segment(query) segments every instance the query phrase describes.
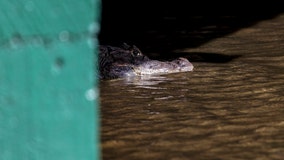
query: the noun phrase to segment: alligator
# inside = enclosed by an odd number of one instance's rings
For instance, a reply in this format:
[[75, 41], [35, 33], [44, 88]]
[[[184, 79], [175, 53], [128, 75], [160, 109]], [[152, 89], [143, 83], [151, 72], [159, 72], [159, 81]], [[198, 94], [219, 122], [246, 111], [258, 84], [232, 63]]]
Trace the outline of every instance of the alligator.
[[163, 61], [153, 60], [149, 58], [141, 52], [139, 48], [134, 45], [129, 45], [124, 42], [121, 46], [99, 45], [99, 75], [100, 79], [111, 79], [127, 77], [136, 76], [150, 75], [157, 74], [165, 74], [181, 72], [187, 72], [193, 70], [193, 65], [185, 58], [181, 57], [171, 61]]

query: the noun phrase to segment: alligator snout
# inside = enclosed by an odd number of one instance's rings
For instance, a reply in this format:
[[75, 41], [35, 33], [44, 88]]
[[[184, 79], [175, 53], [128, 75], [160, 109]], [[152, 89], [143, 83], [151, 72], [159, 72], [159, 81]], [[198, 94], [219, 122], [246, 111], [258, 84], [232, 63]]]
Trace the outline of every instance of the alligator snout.
[[170, 73], [183, 72], [192, 71], [193, 69], [193, 65], [185, 58], [178, 58], [178, 59], [171, 61], [166, 61], [150, 60], [143, 63], [136, 67], [134, 67], [135, 71], [135, 72], [137, 75], [156, 74], [165, 74]]

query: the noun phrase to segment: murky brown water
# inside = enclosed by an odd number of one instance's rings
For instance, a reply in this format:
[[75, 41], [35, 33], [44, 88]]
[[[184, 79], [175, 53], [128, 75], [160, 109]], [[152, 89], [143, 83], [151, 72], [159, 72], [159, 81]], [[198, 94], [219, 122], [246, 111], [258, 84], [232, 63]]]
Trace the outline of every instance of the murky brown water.
[[182, 52], [199, 52], [216, 53], [224, 55], [239, 55], [239, 57], [225, 63], [192, 62], [195, 67], [193, 72], [173, 74], [168, 75], [107, 81], [102, 81], [100, 85], [101, 95], [101, 110], [102, 120], [101, 135], [103, 159], [110, 160], [159, 159], [163, 160], [214, 159], [250, 159], [267, 160], [284, 158], [284, 14], [268, 21], [262, 21], [257, 24], [221, 38], [216, 39], [195, 49], [186, 49]]

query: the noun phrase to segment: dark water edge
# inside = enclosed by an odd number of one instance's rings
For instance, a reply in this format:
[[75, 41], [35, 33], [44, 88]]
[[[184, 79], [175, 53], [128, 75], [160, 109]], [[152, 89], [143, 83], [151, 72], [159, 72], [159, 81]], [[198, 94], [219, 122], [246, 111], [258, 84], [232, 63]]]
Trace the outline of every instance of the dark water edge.
[[[273, 18], [264, 20], [226, 35], [211, 40], [197, 47], [185, 47], [173, 49], [170, 56], [183, 56], [193, 61], [195, 67], [193, 72], [182, 73], [148, 77], [111, 80], [112, 81], [101, 81], [100, 86], [101, 116], [101, 136], [103, 159], [111, 160], [140, 159], [170, 159], [174, 160], [201, 159], [260, 159], [264, 160], [283, 159], [284, 155], [284, 56], [284, 15], [281, 14]], [[160, 57], [153, 52], [149, 53], [154, 57]]]

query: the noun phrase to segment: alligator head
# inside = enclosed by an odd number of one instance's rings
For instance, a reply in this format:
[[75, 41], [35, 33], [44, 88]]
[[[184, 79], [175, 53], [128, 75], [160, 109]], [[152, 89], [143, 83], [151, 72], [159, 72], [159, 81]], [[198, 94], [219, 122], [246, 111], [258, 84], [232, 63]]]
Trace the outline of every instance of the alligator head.
[[127, 44], [123, 44], [122, 47], [117, 47], [105, 45], [100, 45], [99, 52], [99, 70], [101, 79], [111, 79], [124, 77], [135, 76], [140, 75], [163, 74], [192, 71], [194, 66], [185, 58], [179, 58], [172, 61], [165, 61], [151, 60], [146, 56], [142, 54], [142, 53], [135, 45], [131, 46]]

